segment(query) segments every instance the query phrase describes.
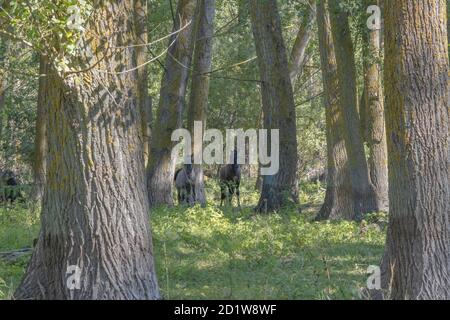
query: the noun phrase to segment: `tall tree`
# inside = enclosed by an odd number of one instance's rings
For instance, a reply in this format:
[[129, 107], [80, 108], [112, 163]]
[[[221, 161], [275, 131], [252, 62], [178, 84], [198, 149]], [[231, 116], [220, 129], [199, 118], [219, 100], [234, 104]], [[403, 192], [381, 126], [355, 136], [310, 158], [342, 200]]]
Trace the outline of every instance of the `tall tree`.
[[143, 135], [144, 155], [145, 160], [147, 161], [149, 154], [150, 132], [150, 128], [152, 112], [151, 107], [152, 107], [151, 100], [148, 93], [148, 68], [147, 64], [148, 58], [148, 49], [146, 44], [148, 43], [148, 17], [147, 0], [135, 0], [134, 15], [134, 20], [136, 40], [136, 56], [138, 68], [138, 83], [139, 87], [138, 94], [138, 105], [140, 109]]
[[386, 122], [388, 141], [389, 167], [389, 186], [390, 214], [386, 250], [382, 266], [383, 286], [388, 297], [394, 299], [450, 299], [450, 227], [449, 223], [450, 203], [450, 178], [449, 165], [450, 157], [448, 90], [448, 53], [446, 23], [446, 8], [444, 0], [402, 1], [385, 1], [385, 50]]
[[0, 56], [0, 136], [2, 135], [3, 127], [3, 112], [6, 101], [7, 84], [8, 70], [8, 65], [9, 45], [8, 41], [3, 41], [3, 39], [0, 39], [1, 40], [0, 44], [3, 44], [4, 48], [0, 48], [1, 49], [3, 49], [2, 56]]
[[352, 197], [352, 191], [347, 153], [345, 146], [344, 135], [344, 125], [343, 116], [341, 108], [339, 84], [335, 51], [331, 32], [331, 28], [327, 0], [319, 0], [317, 7], [317, 15], [318, 35], [320, 52], [326, 114], [327, 165], [328, 169], [327, 180], [327, 188], [324, 203], [318, 214], [316, 219], [320, 220], [327, 219], [353, 219], [355, 215]]
[[[188, 127], [192, 135], [194, 131], [194, 122], [198, 121], [203, 123], [203, 131], [206, 126], [206, 118], [208, 102], [209, 88], [210, 81], [209, 72], [211, 71], [214, 28], [215, 8], [215, 0], [199, 0], [198, 11], [198, 22], [196, 30], [195, 49], [194, 55], [189, 106], [188, 119]], [[203, 168], [201, 164], [195, 164], [194, 168], [195, 182], [194, 180], [195, 192], [195, 202], [199, 203], [203, 206], [206, 205], [206, 196], [204, 188]], [[193, 153], [194, 157], [198, 157], [202, 151], [201, 144], [194, 144]]]
[[363, 142], [360, 129], [360, 121], [358, 113], [358, 103], [356, 81], [356, 69], [353, 44], [351, 34], [348, 18], [348, 13], [341, 8], [341, 1], [329, 1], [331, 27], [335, 48], [341, 98], [341, 106], [344, 117], [345, 139], [346, 146], [350, 167], [350, 174], [352, 185], [352, 191], [355, 209], [357, 213], [356, 219], [366, 212], [379, 211], [376, 202], [374, 189], [370, 181], [368, 169]]
[[35, 138], [35, 150], [33, 167], [35, 187], [35, 198], [38, 200], [42, 200], [44, 192], [46, 173], [46, 166], [45, 162], [46, 154], [46, 123], [47, 103], [48, 101], [46, 96], [47, 88], [47, 82], [48, 64], [46, 56], [40, 54], [39, 61], [39, 73], [38, 90], [37, 113], [35, 131], [36, 129]]
[[151, 157], [149, 159], [147, 179], [148, 178], [149, 203], [153, 206], [164, 204], [173, 206], [172, 188], [174, 172], [175, 171], [174, 160], [171, 156], [173, 144], [171, 137], [172, 132], [181, 126], [182, 115], [193, 49], [193, 21], [197, 0], [180, 0], [178, 4], [177, 12], [173, 28], [174, 34], [170, 37], [168, 54], [166, 58], [164, 75], [161, 83], [160, 96], [156, 119], [153, 126], [152, 141], [150, 148]]
[[256, 210], [260, 212], [274, 211], [290, 203], [298, 204], [298, 189], [297, 166], [298, 162], [295, 106], [292, 88], [288, 70], [287, 54], [282, 35], [280, 19], [276, 0], [261, 1], [257, 0], [250, 0], [251, 20], [258, 61], [261, 83], [264, 129], [279, 129], [279, 170], [277, 174], [264, 176], [261, 195]]
[[[10, 53], [10, 42], [4, 33], [0, 33], [0, 50], [0, 54], [2, 54], [0, 57], [0, 138], [3, 133], [3, 111], [5, 106], [6, 100], [6, 95], [8, 84], [7, 80], [8, 76], [8, 69], [9, 65], [8, 61]], [[7, 29], [8, 23], [0, 18], [0, 29]], [[8, 9], [10, 1], [4, 1], [0, 7], [5, 11]]]
[[297, 79], [300, 77], [303, 71], [304, 64], [306, 63], [307, 57], [306, 52], [311, 39], [313, 34], [312, 29], [316, 15], [316, 0], [308, 0], [308, 7], [305, 15], [303, 18], [298, 32], [290, 55], [289, 66], [289, 72], [291, 80], [292, 86], [294, 87]]
[[[378, 209], [385, 211], [388, 209], [388, 183], [387, 152], [386, 133], [385, 128], [383, 92], [381, 84], [381, 68], [380, 64], [381, 52], [381, 29], [368, 29], [365, 33], [364, 85], [365, 88], [363, 97], [365, 109], [360, 111], [365, 113], [365, 137], [369, 151], [368, 164], [371, 184], [373, 184]], [[365, 0], [366, 7], [373, 5], [379, 5], [379, 0]]]
[[48, 114], [47, 118], [48, 148], [46, 190], [43, 202], [41, 218], [41, 230], [35, 249], [23, 280], [14, 295], [15, 299], [156, 299], [160, 297], [154, 266], [152, 243], [149, 219], [149, 209], [145, 179], [140, 111], [137, 104], [138, 78], [136, 66], [133, 23], [134, 1], [130, 0], [100, 1], [91, 14], [91, 19], [79, 44], [80, 55], [71, 62], [78, 72], [72, 73], [62, 73], [53, 67], [47, 79]]

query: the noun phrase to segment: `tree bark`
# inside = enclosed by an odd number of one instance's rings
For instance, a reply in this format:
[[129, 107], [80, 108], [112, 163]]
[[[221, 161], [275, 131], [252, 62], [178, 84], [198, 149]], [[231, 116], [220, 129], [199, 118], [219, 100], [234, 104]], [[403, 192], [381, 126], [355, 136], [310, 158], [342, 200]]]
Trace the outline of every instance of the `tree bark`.
[[353, 45], [350, 30], [348, 18], [348, 14], [341, 9], [340, 4], [341, 1], [330, 1], [330, 18], [333, 38], [335, 46], [337, 65], [341, 96], [341, 106], [344, 117], [345, 137], [346, 148], [350, 165], [350, 174], [352, 185], [352, 192], [354, 201], [354, 205], [357, 215], [355, 218], [360, 218], [366, 212], [378, 211], [375, 198], [374, 188], [370, 182], [367, 163], [364, 148], [363, 141], [360, 130], [360, 121], [358, 113], [358, 103], [356, 81], [356, 69]]
[[317, 8], [317, 19], [323, 83], [324, 83], [324, 94], [326, 113], [327, 164], [328, 168], [326, 193], [324, 202], [316, 218], [317, 220], [336, 219], [353, 219], [355, 214], [352, 197], [352, 191], [347, 153], [345, 146], [344, 133], [344, 123], [341, 107], [339, 84], [335, 51], [331, 31], [327, 0], [319, 0]]
[[[364, 94], [364, 101], [365, 109], [361, 113], [365, 112], [366, 130], [366, 139], [369, 151], [368, 163], [370, 180], [374, 187], [377, 204], [377, 208], [382, 211], [388, 211], [388, 186], [387, 147], [385, 126], [383, 92], [381, 85], [381, 72], [380, 67], [381, 49], [380, 44], [381, 30], [367, 30], [365, 42], [366, 46], [365, 51], [366, 56], [364, 63], [364, 83], [365, 87]], [[378, 0], [366, 0], [366, 7], [379, 4]]]
[[7, 41], [3, 41], [5, 46], [4, 51], [4, 56], [2, 65], [0, 65], [0, 137], [2, 136], [3, 126], [3, 112], [5, 105], [6, 101], [6, 97], [8, 82], [7, 83], [8, 73], [8, 64], [9, 46], [9, 42]]
[[312, 26], [314, 22], [316, 15], [316, 0], [311, 0], [308, 2], [309, 6], [306, 16], [303, 19], [299, 30], [297, 35], [290, 55], [289, 70], [290, 77], [293, 89], [295, 86], [296, 80], [301, 76], [306, 59], [306, 51], [312, 37]]
[[445, 0], [426, 0], [420, 1], [404, 0], [402, 1], [386, 1], [385, 6], [386, 47], [385, 66], [386, 94], [386, 121], [388, 141], [389, 167], [389, 188], [390, 214], [386, 250], [382, 265], [382, 282], [386, 297], [394, 299], [450, 299], [450, 231], [449, 218], [450, 210], [449, 133], [448, 80], [448, 58]]
[[[48, 144], [47, 177], [41, 217], [41, 230], [35, 249], [23, 280], [14, 295], [14, 299], [160, 299], [154, 266], [153, 252], [149, 218], [149, 207], [146, 189], [140, 112], [137, 103], [138, 90], [135, 47], [130, 46], [135, 38], [132, 25], [134, 8], [132, 0], [120, 1], [103, 1], [95, 8], [80, 45], [82, 55], [72, 62], [80, 69], [89, 71], [59, 75], [53, 70], [47, 80], [48, 115], [47, 120]], [[94, 64], [96, 68], [85, 68]]]
[[139, 87], [138, 94], [138, 104], [141, 114], [141, 124], [143, 133], [144, 157], [145, 164], [147, 163], [149, 155], [150, 132], [150, 128], [152, 112], [151, 107], [152, 107], [151, 100], [148, 93], [148, 65], [146, 64], [148, 60], [148, 49], [146, 44], [148, 43], [148, 31], [147, 0], [135, 0], [134, 11], [136, 42], [136, 53], [137, 65], [141, 66], [138, 70], [138, 83]]
[[181, 126], [182, 113], [184, 108], [184, 102], [192, 56], [193, 48], [193, 36], [194, 16], [197, 0], [180, 0], [178, 4], [177, 14], [173, 28], [173, 32], [184, 29], [171, 37], [170, 36], [168, 53], [166, 59], [164, 75], [161, 84], [160, 96], [156, 119], [154, 123], [152, 135], [152, 142], [150, 148], [151, 157], [149, 158], [147, 178], [150, 204], [151, 206], [164, 205], [173, 205], [172, 188], [174, 172], [175, 171], [174, 160], [171, 156], [173, 144], [171, 137], [172, 132]]
[[46, 131], [47, 101], [46, 97], [47, 87], [47, 83], [48, 63], [46, 57], [41, 55], [39, 58], [39, 76], [37, 110], [35, 141], [35, 150], [33, 167], [35, 187], [34, 196], [36, 200], [41, 201], [43, 197], [46, 177], [46, 162], [45, 158], [46, 154]]
[[[207, 108], [208, 104], [209, 86], [210, 81], [209, 74], [211, 70], [214, 28], [215, 8], [215, 0], [199, 0], [198, 21], [196, 36], [193, 66], [193, 73], [191, 83], [191, 87], [188, 117], [188, 127], [192, 135], [194, 131], [194, 122], [199, 121], [203, 123], [203, 131], [206, 126]], [[206, 196], [204, 184], [203, 168], [201, 164], [195, 164], [194, 167], [195, 202], [205, 206], [206, 204]], [[194, 144], [193, 154], [195, 158], [201, 151], [201, 144]]]
[[[275, 0], [262, 1], [250, 0], [251, 19], [261, 81], [261, 90], [265, 129], [279, 129], [279, 171], [274, 175], [264, 175], [261, 196], [255, 211], [262, 212], [269, 212], [277, 210], [290, 203], [298, 204], [298, 184], [297, 167], [298, 163], [295, 104], [288, 69], [287, 56], [281, 30], [281, 23], [276, 2]], [[270, 147], [270, 138], [268, 143]]]

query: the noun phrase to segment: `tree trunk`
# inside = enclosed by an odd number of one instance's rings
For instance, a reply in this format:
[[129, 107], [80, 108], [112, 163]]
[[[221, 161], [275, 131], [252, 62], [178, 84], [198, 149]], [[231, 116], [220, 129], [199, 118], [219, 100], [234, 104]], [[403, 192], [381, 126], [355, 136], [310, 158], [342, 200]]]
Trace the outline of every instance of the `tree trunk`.
[[6, 95], [8, 83], [7, 84], [8, 72], [8, 57], [10, 53], [9, 52], [9, 43], [6, 39], [6, 41], [1, 41], [4, 42], [5, 49], [4, 50], [4, 56], [2, 64], [0, 66], [0, 137], [2, 136], [3, 132], [3, 111], [5, 106], [6, 100]]
[[[198, 21], [196, 36], [194, 57], [193, 66], [193, 73], [191, 83], [191, 88], [188, 118], [188, 127], [192, 135], [194, 131], [194, 122], [199, 121], [203, 123], [203, 131], [206, 126], [206, 118], [208, 102], [209, 88], [210, 79], [208, 74], [211, 70], [215, 11], [215, 0], [199, 0]], [[206, 197], [204, 185], [203, 169], [201, 164], [194, 164], [195, 186], [195, 202], [205, 206], [206, 204]], [[202, 144], [194, 144], [193, 153], [195, 158], [202, 152], [201, 148]]]
[[151, 157], [149, 159], [147, 179], [148, 183], [149, 198], [151, 206], [163, 205], [173, 205], [172, 188], [174, 173], [174, 160], [171, 156], [173, 144], [171, 137], [172, 132], [181, 126], [181, 121], [188, 78], [192, 55], [193, 45], [193, 20], [197, 0], [180, 0], [178, 4], [177, 14], [173, 28], [174, 31], [183, 30], [169, 38], [169, 50], [166, 59], [164, 75], [161, 84], [160, 96], [156, 119], [154, 123], [152, 135], [152, 142], [150, 148]]
[[308, 11], [306, 15], [303, 19], [291, 52], [289, 66], [289, 72], [292, 85], [293, 89], [295, 86], [296, 80], [301, 76], [306, 59], [306, 50], [309, 44], [312, 37], [312, 27], [315, 19], [316, 13], [316, 0], [309, 0], [309, 6]]
[[37, 113], [36, 123], [35, 144], [35, 151], [33, 169], [34, 174], [35, 190], [34, 196], [36, 200], [41, 201], [43, 197], [46, 177], [46, 162], [45, 158], [46, 154], [46, 132], [47, 102], [46, 96], [47, 88], [47, 83], [48, 63], [46, 57], [41, 55], [39, 59], [39, 81], [38, 90]]
[[346, 147], [350, 165], [350, 173], [355, 210], [359, 214], [354, 218], [360, 218], [362, 214], [367, 212], [378, 211], [375, 199], [374, 189], [370, 182], [367, 163], [364, 148], [363, 141], [360, 130], [360, 121], [358, 113], [358, 103], [356, 81], [356, 70], [354, 52], [347, 13], [342, 10], [340, 6], [340, 1], [329, 1], [332, 32], [335, 48], [341, 96], [341, 106], [344, 117], [345, 137]]
[[[381, 85], [380, 59], [381, 55], [380, 40], [381, 30], [369, 30], [366, 36], [366, 42], [364, 67], [365, 71], [364, 80], [365, 86], [364, 97], [366, 128], [367, 132], [366, 139], [369, 150], [368, 164], [371, 184], [373, 184], [378, 209], [384, 211], [388, 211], [388, 187], [387, 148], [385, 126], [383, 92]], [[378, 5], [379, 1], [375, 0], [366, 0], [366, 7], [373, 5]]]
[[387, 297], [394, 299], [450, 299], [450, 233], [449, 216], [450, 212], [449, 131], [447, 35], [445, 0], [429, 0], [417, 1], [389, 1], [385, 3], [386, 50], [385, 65], [386, 93], [386, 122], [388, 141], [389, 167], [389, 187], [390, 215], [386, 250], [382, 266], [383, 282], [383, 289], [387, 290]]
[[317, 10], [317, 19], [319, 38], [319, 42], [324, 88], [326, 115], [327, 162], [328, 169], [326, 193], [324, 203], [316, 218], [317, 220], [334, 219], [353, 219], [355, 215], [352, 197], [352, 191], [347, 153], [345, 146], [343, 117], [341, 107], [339, 85], [335, 52], [331, 31], [328, 9], [328, 1], [324, 0], [319, 0]]
[[148, 22], [147, 9], [147, 1], [143, 0], [135, 0], [134, 9], [135, 28], [136, 38], [135, 42], [138, 46], [136, 48], [136, 54], [137, 66], [142, 66], [137, 70], [138, 76], [138, 93], [137, 100], [141, 115], [141, 122], [143, 134], [144, 158], [145, 163], [147, 162], [149, 155], [150, 131], [151, 116], [152, 112], [151, 107], [151, 101], [148, 92], [148, 65], [146, 64], [148, 60], [148, 49], [146, 45], [148, 42], [148, 30], [147, 26]]
[[[263, 183], [261, 196], [255, 211], [262, 212], [269, 212], [277, 210], [289, 203], [298, 204], [298, 187], [297, 166], [298, 162], [295, 106], [291, 83], [288, 70], [288, 64], [286, 52], [281, 30], [281, 24], [276, 1], [272, 0], [264, 1], [250, 0], [252, 26], [258, 60], [261, 83], [261, 89], [265, 129], [279, 129], [279, 171], [274, 175], [267, 175], [263, 177]], [[270, 138], [268, 143], [270, 147]]]
[[[261, 174], [261, 163], [262, 162], [258, 161], [257, 168], [257, 176], [255, 185], [255, 189], [259, 192], [263, 191], [262, 190], [263, 181], [263, 177]], [[259, 129], [263, 129], [264, 127], [264, 118], [263, 109], [261, 108], [257, 125], [255, 126]], [[261, 106], [261, 101], [260, 104]]]
[[[449, 44], [450, 42], [450, 19], [447, 18], [450, 16], [450, 2], [447, 0], [446, 3], [447, 20], [447, 38]], [[450, 53], [449, 55], [449, 60], [450, 58]]]
[[[137, 101], [138, 84], [137, 80], [135, 47], [129, 45], [135, 40], [132, 26], [133, 0], [121, 1], [103, 1], [93, 12], [80, 46], [83, 55], [74, 61], [82, 71], [94, 62], [96, 67], [83, 72], [68, 74], [63, 78], [53, 71], [48, 78], [47, 94], [48, 108], [47, 126], [48, 138], [47, 178], [41, 217], [41, 231], [24, 279], [14, 295], [15, 299], [159, 299], [160, 295], [155, 274], [143, 158], [141, 119]], [[105, 55], [105, 45], [112, 49]], [[90, 59], [88, 52], [95, 53]]]

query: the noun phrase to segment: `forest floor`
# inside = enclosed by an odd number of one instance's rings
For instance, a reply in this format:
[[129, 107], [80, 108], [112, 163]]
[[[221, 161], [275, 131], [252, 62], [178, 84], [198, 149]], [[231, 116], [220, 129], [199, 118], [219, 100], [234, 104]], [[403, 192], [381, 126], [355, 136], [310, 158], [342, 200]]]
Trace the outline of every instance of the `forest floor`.
[[[272, 215], [255, 215], [252, 210], [258, 199], [258, 195], [250, 185], [241, 186], [242, 209], [218, 207], [219, 190], [214, 182], [208, 181], [208, 194], [211, 204], [205, 208], [163, 207], [153, 210], [151, 216], [156, 264], [159, 283], [165, 299], [362, 299], [358, 292], [365, 286], [367, 277], [366, 271], [369, 265], [378, 265], [382, 255], [385, 238], [384, 228], [386, 216], [382, 214], [371, 214], [362, 222], [312, 222], [313, 218], [323, 200], [324, 188], [317, 184], [302, 185], [301, 201], [303, 209], [301, 215], [297, 209], [287, 209]], [[20, 281], [30, 256], [27, 250], [12, 257], [3, 253], [30, 247], [39, 230], [39, 216], [31, 212], [37, 212], [23, 205], [12, 208], [0, 207], [0, 299], [8, 299]]]

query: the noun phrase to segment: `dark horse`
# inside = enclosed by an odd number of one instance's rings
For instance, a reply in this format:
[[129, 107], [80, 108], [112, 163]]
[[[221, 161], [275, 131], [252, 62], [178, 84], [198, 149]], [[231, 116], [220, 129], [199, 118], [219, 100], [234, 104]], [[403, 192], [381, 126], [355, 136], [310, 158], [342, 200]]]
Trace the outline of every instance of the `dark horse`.
[[220, 206], [222, 206], [225, 199], [228, 199], [231, 205], [231, 202], [233, 194], [236, 194], [239, 208], [240, 206], [240, 193], [239, 189], [241, 177], [241, 170], [237, 160], [238, 156], [237, 150], [234, 150], [233, 155], [233, 163], [222, 166], [219, 172], [219, 177], [221, 192], [221, 201]]
[[18, 199], [22, 199], [22, 195], [20, 191], [21, 190], [16, 189], [18, 188], [18, 183], [16, 178], [13, 172], [11, 171], [6, 171], [4, 172], [0, 172], [0, 202], [8, 201], [12, 203], [16, 201]]
[[180, 204], [185, 203], [183, 204], [193, 205], [195, 200], [194, 172], [192, 164], [185, 164], [184, 166], [176, 171], [174, 177], [175, 186], [177, 190], [177, 195], [179, 205]]

